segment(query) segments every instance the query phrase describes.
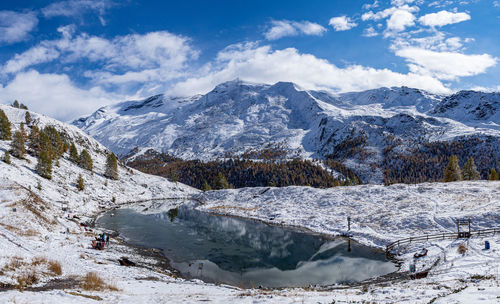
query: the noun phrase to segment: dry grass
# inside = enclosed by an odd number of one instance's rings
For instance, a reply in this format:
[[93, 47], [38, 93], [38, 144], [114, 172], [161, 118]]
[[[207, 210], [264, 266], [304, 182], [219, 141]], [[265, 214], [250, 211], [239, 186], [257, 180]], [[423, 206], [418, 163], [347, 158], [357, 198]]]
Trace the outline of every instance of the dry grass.
[[62, 273], [62, 269], [61, 264], [57, 261], [56, 261], [50, 260], [52, 261], [48, 261], [47, 266], [48, 269], [52, 274], [57, 275], [61, 275]]
[[16, 277], [16, 280], [18, 284], [16, 287], [21, 291], [25, 288], [32, 285], [37, 283], [39, 279], [38, 280], [38, 276], [34, 270], [31, 271], [26, 273], [24, 273]]
[[91, 291], [99, 291], [106, 290], [117, 291], [118, 289], [117, 287], [112, 284], [108, 284], [104, 282], [102, 278], [100, 278], [98, 274], [94, 272], [89, 272], [83, 277], [82, 282], [82, 287], [84, 290]]
[[35, 257], [32, 261], [31, 265], [36, 266], [42, 264], [46, 264], [48, 262], [46, 257]]
[[11, 259], [9, 263], [5, 264], [2, 270], [7, 272], [9, 271], [13, 271], [25, 265], [26, 265], [26, 263], [22, 257], [14, 256], [10, 258]]
[[458, 253], [463, 254], [466, 252], [467, 252], [467, 247], [466, 243], [461, 243], [458, 247]]
[[98, 301], [104, 300], [101, 297], [93, 295], [88, 295], [77, 292], [70, 291], [66, 293], [76, 296], [78, 296], [91, 299]]
[[39, 234], [38, 232], [33, 229], [29, 229], [25, 230], [8, 224], [2, 223], [0, 223], [0, 227], [1, 226], [13, 233], [20, 236], [38, 236]]

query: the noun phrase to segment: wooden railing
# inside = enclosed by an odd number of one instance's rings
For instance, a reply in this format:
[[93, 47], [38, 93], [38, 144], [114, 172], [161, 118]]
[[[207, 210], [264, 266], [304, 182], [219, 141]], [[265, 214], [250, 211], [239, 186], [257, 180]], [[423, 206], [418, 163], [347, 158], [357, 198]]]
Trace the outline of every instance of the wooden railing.
[[[461, 238], [463, 233], [459, 235], [458, 231], [453, 233], [444, 233], [418, 236], [401, 239], [386, 245], [386, 252], [388, 252], [392, 249], [399, 246], [407, 243], [427, 241], [431, 240], [442, 239], [452, 239]], [[470, 237], [500, 233], [500, 228], [492, 228], [490, 229], [483, 229], [470, 232]]]

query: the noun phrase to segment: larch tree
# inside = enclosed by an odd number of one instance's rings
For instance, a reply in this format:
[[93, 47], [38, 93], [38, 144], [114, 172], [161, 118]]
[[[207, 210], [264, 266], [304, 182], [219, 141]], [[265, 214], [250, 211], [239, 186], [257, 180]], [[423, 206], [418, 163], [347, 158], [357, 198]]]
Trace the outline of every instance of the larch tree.
[[10, 154], [9, 151], [5, 151], [3, 158], [3, 161], [8, 164], [11, 164]]
[[78, 164], [79, 160], [78, 152], [76, 147], [74, 143], [72, 141], [69, 151], [69, 158], [73, 163]]
[[28, 111], [26, 111], [25, 116], [25, 121], [26, 125], [30, 126], [32, 122], [32, 118], [30, 112]]
[[105, 177], [116, 180], [118, 179], [118, 163], [117, 158], [114, 153], [109, 153], [107, 156], [105, 174], [104, 172]]
[[91, 157], [89, 153], [85, 148], [80, 154], [79, 159], [79, 166], [87, 170], [92, 171], [93, 167], [93, 162]]
[[463, 179], [461, 170], [459, 165], [458, 158], [456, 155], [452, 155], [450, 158], [449, 162], [444, 174], [444, 181], [446, 182], [459, 181]]
[[22, 132], [23, 131], [16, 131], [14, 134], [11, 144], [11, 154], [17, 158], [21, 159], [25, 157], [26, 152], [25, 145], [25, 137]]
[[51, 179], [52, 177], [52, 160], [49, 155], [49, 153], [45, 150], [41, 150], [38, 157], [37, 161], [36, 172], [42, 177], [47, 179]]
[[10, 140], [12, 135], [11, 130], [11, 125], [9, 120], [4, 111], [0, 109], [0, 140]]
[[82, 176], [83, 175], [79, 174], [77, 180], [77, 188], [79, 191], [83, 191], [85, 187], [84, 181]]
[[499, 179], [499, 175], [495, 169], [496, 168], [492, 168], [490, 173], [489, 180], [494, 181], [498, 180]]
[[15, 99], [12, 105], [12, 107], [16, 108], [20, 108], [20, 105], [18, 101], [16, 100]]
[[37, 126], [33, 126], [30, 133], [28, 137], [28, 152], [34, 156], [38, 156], [40, 152], [41, 143], [41, 134], [39, 129]]
[[477, 167], [474, 161], [473, 157], [469, 157], [463, 168], [463, 179], [466, 180], [479, 180], [480, 178], [480, 174], [477, 169]]

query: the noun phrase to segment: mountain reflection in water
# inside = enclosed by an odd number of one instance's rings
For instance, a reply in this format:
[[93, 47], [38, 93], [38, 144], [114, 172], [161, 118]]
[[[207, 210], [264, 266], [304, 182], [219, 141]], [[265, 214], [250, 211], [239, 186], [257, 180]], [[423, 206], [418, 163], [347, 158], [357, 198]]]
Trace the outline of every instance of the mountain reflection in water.
[[107, 213], [98, 219], [96, 225], [117, 231], [132, 244], [163, 249], [163, 253], [171, 260], [171, 265], [188, 278], [198, 278], [208, 282], [217, 282], [246, 287], [296, 287], [314, 285], [325, 285], [358, 281], [396, 271], [395, 265], [385, 259], [385, 254], [352, 241], [348, 252], [348, 242], [342, 239], [328, 240], [318, 236], [249, 220], [224, 216], [217, 216], [182, 205], [178, 209], [152, 215], [144, 215], [129, 209], [120, 209]]

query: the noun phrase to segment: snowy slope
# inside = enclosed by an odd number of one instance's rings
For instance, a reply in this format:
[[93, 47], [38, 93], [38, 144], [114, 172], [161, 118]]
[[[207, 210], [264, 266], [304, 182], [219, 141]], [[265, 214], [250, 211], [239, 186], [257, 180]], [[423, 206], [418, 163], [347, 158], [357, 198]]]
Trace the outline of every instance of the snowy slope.
[[[498, 107], [499, 93], [460, 92], [447, 97], [405, 87], [397, 88], [382, 88], [373, 90], [335, 95], [324, 92], [303, 90], [293, 83], [279, 82], [273, 85], [253, 84], [236, 80], [220, 84], [206, 95], [187, 98], [172, 98], [161, 95], [154, 96], [142, 101], [129, 101], [102, 108], [90, 116], [81, 118], [72, 123], [100, 141], [116, 153], [123, 156], [136, 147], [143, 151], [150, 148], [186, 159], [212, 159], [223, 157], [226, 153], [239, 154], [252, 149], [257, 150], [272, 146], [280, 146], [288, 150], [290, 156], [322, 158], [330, 154], [340, 153], [346, 165], [358, 171], [365, 181], [381, 182], [381, 169], [373, 172], [371, 164], [380, 164], [384, 147], [397, 143], [403, 152], [407, 147], [431, 141], [451, 140], [461, 136], [492, 136], [491, 145], [500, 147], [500, 135]], [[361, 138], [368, 157], [361, 160], [343, 155], [342, 144]]]
[[[197, 192], [193, 188], [180, 184], [170, 182], [165, 179], [147, 174], [119, 165], [119, 181], [109, 180], [103, 176], [105, 169], [106, 153], [108, 149], [76, 127], [30, 111], [34, 123], [41, 128], [50, 124], [60, 131], [64, 131], [75, 143], [79, 152], [84, 148], [88, 150], [92, 157], [94, 168], [93, 172], [82, 169], [66, 159], [68, 155], [59, 160], [59, 168], [54, 162], [52, 180], [43, 179], [34, 171], [37, 163], [36, 158], [26, 154], [26, 160], [21, 160], [11, 157], [12, 164], [8, 165], [0, 160], [0, 169], [2, 182], [6, 184], [16, 184], [34, 191], [44, 200], [57, 203], [59, 208], [63, 205], [67, 205], [71, 210], [88, 214], [98, 211], [100, 204], [110, 204], [114, 196], [117, 203], [154, 198], [177, 197], [185, 197], [192, 193]], [[21, 123], [25, 121], [25, 111], [1, 104], [0, 107], [6, 114], [13, 126], [12, 132], [19, 128]], [[83, 177], [85, 184], [85, 191], [78, 191], [76, 187], [76, 181], [79, 174]], [[10, 149], [10, 141], [0, 141], [0, 155], [3, 157], [5, 151]], [[36, 189], [39, 181], [42, 187], [41, 191]], [[25, 129], [29, 134], [29, 128]]]

